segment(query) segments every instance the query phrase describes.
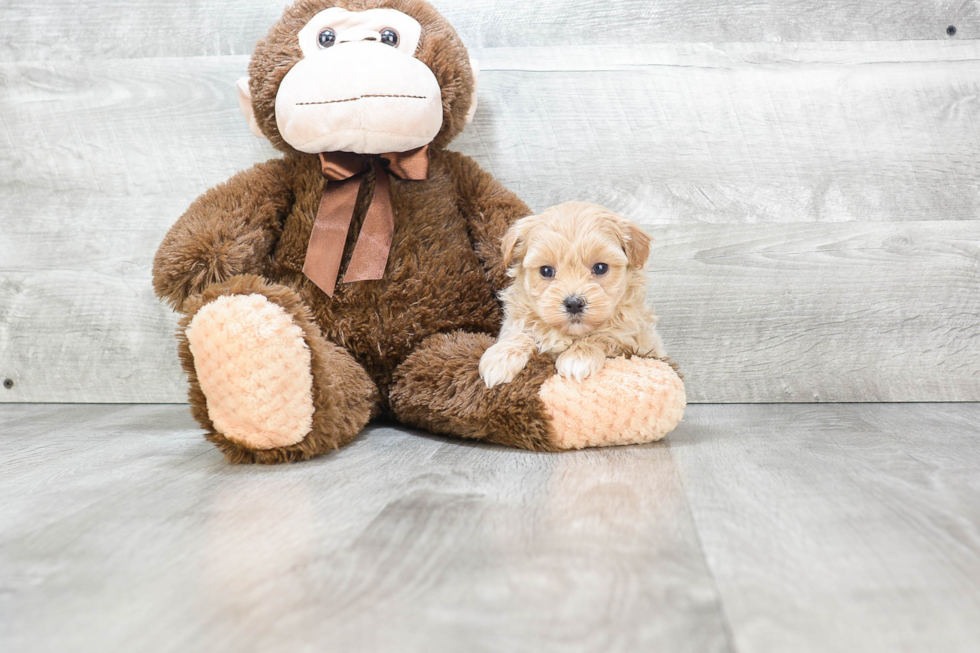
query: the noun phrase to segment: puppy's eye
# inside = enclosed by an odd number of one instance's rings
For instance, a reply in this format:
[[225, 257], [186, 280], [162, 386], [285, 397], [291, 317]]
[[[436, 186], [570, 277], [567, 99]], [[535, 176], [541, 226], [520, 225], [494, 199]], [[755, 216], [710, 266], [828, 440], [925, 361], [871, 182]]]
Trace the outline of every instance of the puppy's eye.
[[318, 44], [321, 49], [325, 49], [334, 45], [336, 41], [336, 34], [332, 29], [326, 28], [318, 34]]
[[594, 275], [600, 276], [605, 274], [608, 272], [609, 266], [604, 263], [598, 263], [593, 266], [592, 271]]
[[547, 278], [552, 278], [555, 276], [556, 272], [554, 268], [549, 266], [542, 266], [540, 269], [540, 273], [542, 277]]
[[400, 39], [397, 31], [392, 28], [385, 28], [380, 33], [382, 43], [389, 45], [396, 48]]

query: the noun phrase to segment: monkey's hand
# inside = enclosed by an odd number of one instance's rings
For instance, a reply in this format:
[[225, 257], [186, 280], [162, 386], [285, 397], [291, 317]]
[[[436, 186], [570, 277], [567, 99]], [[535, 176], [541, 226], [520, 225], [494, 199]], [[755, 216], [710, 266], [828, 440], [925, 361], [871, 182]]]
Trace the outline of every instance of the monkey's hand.
[[186, 298], [201, 292], [210, 285], [241, 274], [264, 275], [271, 251], [280, 233], [282, 220], [292, 205], [293, 195], [287, 183], [286, 160], [278, 159], [259, 164], [233, 177], [227, 182], [211, 189], [196, 200], [170, 230], [159, 247], [154, 261], [153, 282], [157, 295], [166, 300], [177, 310], [181, 310]]

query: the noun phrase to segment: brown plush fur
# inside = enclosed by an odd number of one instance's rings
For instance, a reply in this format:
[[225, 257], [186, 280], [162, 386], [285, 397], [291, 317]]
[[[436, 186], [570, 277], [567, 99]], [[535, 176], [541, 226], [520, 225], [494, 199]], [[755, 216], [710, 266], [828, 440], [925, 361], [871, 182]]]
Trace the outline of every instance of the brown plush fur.
[[391, 402], [403, 423], [439, 433], [486, 440], [505, 445], [540, 451], [558, 451], [553, 441], [553, 432], [537, 393], [543, 383], [554, 374], [554, 362], [540, 355], [533, 355], [525, 369], [510, 383], [488, 390], [479, 375], [478, 368], [481, 356], [495, 341], [490, 335], [456, 332], [432, 336], [419, 346], [397, 370], [391, 393]]
[[[550, 450], [552, 433], [538, 390], [551, 372], [546, 362], [533, 360], [524, 374], [507, 387], [487, 391], [476, 371], [479, 360], [503, 318], [497, 295], [509, 282], [498, 244], [512, 222], [531, 213], [526, 205], [465, 156], [442, 148], [462, 129], [474, 83], [466, 52], [451, 26], [428, 4], [417, 0], [363, 1], [301, 0], [289, 9], [256, 49], [250, 68], [253, 105], [260, 128], [287, 157], [260, 164], [211, 190], [195, 201], [165, 237], [154, 262], [154, 286], [157, 293], [185, 315], [179, 336], [181, 361], [190, 379], [192, 412], [230, 461], [270, 463], [307, 459], [348, 443], [371, 417], [381, 414], [439, 432], [538, 450]], [[323, 183], [317, 156], [298, 153], [283, 142], [275, 128], [274, 104], [279, 82], [301, 55], [294, 35], [312, 16], [331, 5], [357, 9], [390, 6], [413, 16], [424, 26], [417, 56], [432, 68], [443, 89], [444, 123], [431, 148], [429, 179], [421, 181], [390, 180], [396, 228], [384, 279], [338, 285], [331, 299], [301, 273]], [[300, 444], [255, 452], [216, 434], [195, 374], [193, 358], [183, 332], [198, 309], [221, 295], [259, 293], [283, 307], [303, 330], [312, 353], [315, 409], [313, 430]], [[367, 208], [374, 181], [370, 172], [358, 198], [341, 268], [342, 279]]]
[[[308, 309], [292, 289], [276, 284], [270, 284], [253, 275], [239, 275], [221, 283], [213, 284], [203, 293], [194, 297], [187, 305], [188, 314], [180, 321], [178, 336], [180, 360], [190, 382], [190, 397], [193, 417], [209, 432], [208, 438], [233, 462], [275, 463], [305, 460], [349, 443], [369, 421], [377, 407], [377, 389], [360, 365], [346, 352], [334, 344], [324, 340]], [[295, 445], [268, 450], [252, 450], [235, 443], [216, 432], [206, 410], [206, 400], [200, 388], [186, 331], [194, 314], [204, 305], [223, 295], [247, 295], [252, 293], [261, 294], [285, 309], [302, 330], [311, 352], [313, 377], [318, 381], [313, 385], [314, 419], [310, 435]]]

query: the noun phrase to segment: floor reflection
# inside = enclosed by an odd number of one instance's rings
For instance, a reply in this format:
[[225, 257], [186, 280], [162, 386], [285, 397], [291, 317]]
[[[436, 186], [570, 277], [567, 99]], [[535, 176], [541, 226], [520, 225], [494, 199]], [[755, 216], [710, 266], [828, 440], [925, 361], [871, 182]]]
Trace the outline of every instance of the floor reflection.
[[202, 561], [202, 592], [210, 602], [214, 614], [254, 633], [267, 633], [282, 626], [283, 616], [294, 613], [308, 601], [308, 587], [305, 572], [315, 557], [314, 514], [310, 490], [302, 479], [264, 478], [249, 477], [233, 479], [216, 491], [207, 514]]

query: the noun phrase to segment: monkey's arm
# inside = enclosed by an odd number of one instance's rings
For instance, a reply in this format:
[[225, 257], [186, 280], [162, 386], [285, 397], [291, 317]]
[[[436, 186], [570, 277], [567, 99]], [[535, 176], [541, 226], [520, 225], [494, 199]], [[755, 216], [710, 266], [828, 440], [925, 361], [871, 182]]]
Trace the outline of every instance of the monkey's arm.
[[502, 261], [501, 238], [513, 222], [532, 213], [525, 203], [470, 158], [456, 152], [446, 151], [448, 165], [455, 179], [460, 208], [467, 221], [473, 248], [484, 267], [494, 292], [498, 292], [510, 284], [510, 279], [506, 274], [506, 266]]
[[253, 274], [261, 276], [265, 273], [270, 253], [280, 234], [282, 220], [293, 203], [293, 194], [288, 181], [288, 161], [276, 159], [255, 166], [211, 189], [194, 201], [169, 231], [156, 252], [153, 269], [153, 283], [156, 294], [179, 311], [188, 297], [201, 292], [210, 285], [240, 274]]

